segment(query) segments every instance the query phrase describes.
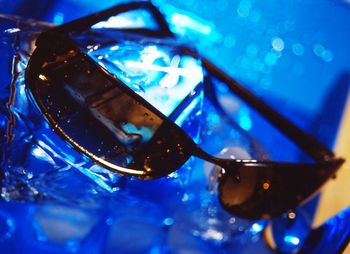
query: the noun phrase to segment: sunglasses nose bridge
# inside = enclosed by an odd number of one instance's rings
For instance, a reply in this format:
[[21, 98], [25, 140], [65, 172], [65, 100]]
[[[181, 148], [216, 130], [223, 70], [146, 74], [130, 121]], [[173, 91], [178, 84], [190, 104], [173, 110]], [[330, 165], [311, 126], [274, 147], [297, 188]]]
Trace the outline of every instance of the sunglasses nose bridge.
[[162, 124], [153, 135], [152, 139], [142, 146], [143, 147], [133, 154], [135, 164], [137, 168], [143, 168], [146, 174], [147, 178], [157, 178], [166, 176], [174, 172], [186, 163], [187, 160], [191, 157], [192, 153], [193, 142], [192, 139], [176, 126], [166, 121], [162, 123]]

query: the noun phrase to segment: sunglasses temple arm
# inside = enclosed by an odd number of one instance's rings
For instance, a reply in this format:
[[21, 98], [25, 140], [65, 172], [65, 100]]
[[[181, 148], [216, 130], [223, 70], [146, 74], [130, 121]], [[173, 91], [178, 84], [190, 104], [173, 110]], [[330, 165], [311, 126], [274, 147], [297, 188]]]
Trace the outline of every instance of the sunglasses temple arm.
[[172, 37], [174, 36], [169, 27], [164, 17], [159, 11], [151, 2], [145, 1], [141, 1], [137, 2], [133, 2], [125, 4], [118, 5], [102, 11], [80, 18], [67, 23], [57, 27], [50, 30], [51, 32], [60, 33], [65, 33], [81, 31], [89, 29], [92, 26], [97, 23], [105, 20], [118, 14], [132, 10], [143, 9], [141, 8], [147, 9], [150, 11], [157, 23], [161, 32], [162, 32], [165, 37]]
[[318, 161], [328, 161], [334, 159], [334, 153], [325, 146], [313, 137], [305, 132], [293, 123], [287, 119], [249, 91], [207, 59], [203, 57], [202, 61], [203, 65], [209, 73], [217, 78], [221, 81], [227, 84], [231, 91], [251, 106], [284, 134], [288, 137], [308, 154], [313, 158]]
[[239, 162], [240, 166], [243, 167], [253, 167], [257, 169], [263, 170], [264, 169], [272, 169], [270, 168], [284, 170], [282, 169], [299, 170], [301, 171], [306, 170], [313, 170], [317, 171], [319, 170], [323, 170], [328, 173], [331, 169], [335, 171], [340, 168], [340, 167], [345, 161], [345, 160], [341, 158], [337, 158], [337, 159], [315, 163], [314, 164], [308, 163], [297, 163], [266, 161], [246, 161]]

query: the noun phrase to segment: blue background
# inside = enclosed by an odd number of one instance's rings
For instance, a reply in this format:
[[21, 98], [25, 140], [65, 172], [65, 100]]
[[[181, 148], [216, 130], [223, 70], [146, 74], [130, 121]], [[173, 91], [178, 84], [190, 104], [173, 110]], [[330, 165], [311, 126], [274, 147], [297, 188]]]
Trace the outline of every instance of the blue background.
[[[319, 138], [329, 146], [333, 147], [350, 80], [350, 36], [348, 31], [350, 24], [350, 4], [340, 0], [330, 0], [258, 1], [252, 0], [230, 1], [224, 0], [212, 1], [208, 0], [200, 1], [158, 1], [153, 2], [159, 6], [169, 21], [177, 24], [174, 28], [179, 33], [184, 33], [188, 40], [196, 42], [199, 50], [205, 55], [272, 105], [278, 107], [279, 111], [291, 118], [304, 128]], [[111, 6], [122, 1], [91, 1], [75, 0], [51, 1], [47, 0], [17, 1], [0, 0], [0, 13], [13, 14], [59, 24]], [[19, 214], [13, 213], [13, 217], [22, 217], [23, 224], [28, 223], [25, 219], [31, 212], [30, 207], [22, 207]], [[5, 210], [16, 211], [21, 204], [3, 204]], [[311, 215], [316, 201], [307, 208]], [[191, 19], [184, 21], [181, 15], [186, 15]], [[23, 247], [30, 247], [32, 243], [26, 242]], [[186, 27], [186, 33], [181, 27]]]

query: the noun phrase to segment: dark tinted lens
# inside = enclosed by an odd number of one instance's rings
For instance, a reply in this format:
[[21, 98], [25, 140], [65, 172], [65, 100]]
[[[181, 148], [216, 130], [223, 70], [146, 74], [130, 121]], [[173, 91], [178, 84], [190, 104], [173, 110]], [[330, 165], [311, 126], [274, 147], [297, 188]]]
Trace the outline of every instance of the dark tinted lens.
[[186, 162], [192, 153], [193, 142], [185, 132], [173, 123], [165, 121], [158, 129], [150, 141], [139, 149], [134, 155], [134, 167], [144, 167], [146, 171], [152, 171], [152, 177], [159, 177], [167, 175], [172, 172], [173, 172]]
[[233, 171], [226, 170], [219, 181], [218, 189], [220, 202], [226, 210], [233, 214], [243, 218], [252, 219], [275, 217], [296, 207], [321, 187], [321, 185], [335, 173], [336, 169], [329, 168], [325, 168], [321, 170], [314, 168], [296, 168], [278, 167], [277, 164], [274, 168], [251, 166], [247, 167], [243, 167], [234, 173]]
[[[164, 128], [162, 116], [125, 86], [113, 78], [90, 59], [68, 42], [51, 41], [50, 49], [39, 48], [33, 55], [27, 71], [27, 81], [37, 103], [48, 119], [53, 128], [65, 139], [77, 149], [84, 153], [100, 164], [114, 171], [145, 177], [150, 177], [164, 175], [177, 168], [185, 162], [189, 155], [183, 156], [182, 151], [179, 147], [184, 147], [175, 140], [178, 138], [176, 125], [172, 130], [172, 123], [167, 124]], [[159, 164], [155, 163], [154, 158], [161, 159]], [[176, 163], [172, 161], [176, 158]]]

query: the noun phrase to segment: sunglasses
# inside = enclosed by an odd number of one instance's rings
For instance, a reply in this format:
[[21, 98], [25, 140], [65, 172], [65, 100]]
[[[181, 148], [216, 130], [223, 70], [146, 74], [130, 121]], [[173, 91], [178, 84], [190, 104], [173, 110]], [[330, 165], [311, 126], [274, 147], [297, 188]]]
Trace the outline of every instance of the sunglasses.
[[[148, 11], [156, 24], [155, 28], [118, 28], [121, 33], [137, 35], [141, 38], [154, 38], [171, 41], [175, 38], [165, 19], [156, 7], [149, 2], [133, 2], [128, 4], [123, 4], [73, 21], [51, 29], [40, 34], [36, 42], [36, 48], [30, 58], [26, 71], [25, 81], [31, 98], [46, 119], [53, 130], [73, 147], [99, 165], [113, 172], [142, 179], [152, 179], [166, 176], [180, 168], [193, 156], [209, 162], [221, 168], [217, 178], [218, 198], [223, 208], [231, 214], [244, 218], [253, 219], [274, 217], [295, 208], [315, 193], [329, 179], [333, 177], [344, 161], [314, 138], [306, 133], [265, 103], [204, 57], [200, 57], [202, 66], [206, 72], [206, 78], [214, 78], [226, 84], [230, 91], [247, 103], [314, 160], [314, 163], [300, 163], [248, 160], [225, 159], [216, 157], [206, 152], [180, 127], [168, 116], [148, 100], [132, 89], [122, 80], [100, 65], [79, 47], [78, 43], [69, 36], [73, 33], [78, 34], [88, 30], [93, 26], [114, 16], [135, 10]], [[199, 55], [188, 47], [177, 48], [177, 54], [198, 60]], [[214, 94], [210, 93], [215, 105], [223, 113]], [[186, 97], [192, 97], [196, 90]]]

